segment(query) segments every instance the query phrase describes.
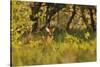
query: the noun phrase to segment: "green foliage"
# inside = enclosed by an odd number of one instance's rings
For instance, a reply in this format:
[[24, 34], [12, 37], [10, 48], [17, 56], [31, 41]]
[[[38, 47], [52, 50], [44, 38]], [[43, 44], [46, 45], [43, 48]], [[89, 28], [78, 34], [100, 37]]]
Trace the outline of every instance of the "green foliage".
[[29, 29], [30, 29], [32, 24], [30, 20], [29, 16], [31, 13], [30, 7], [29, 7], [27, 2], [14, 1], [10, 1], [12, 2], [12, 9], [11, 13], [12, 11], [11, 15], [12, 13], [11, 20], [11, 30], [12, 38], [12, 42], [16, 42], [19, 37], [21, 37], [22, 34]]

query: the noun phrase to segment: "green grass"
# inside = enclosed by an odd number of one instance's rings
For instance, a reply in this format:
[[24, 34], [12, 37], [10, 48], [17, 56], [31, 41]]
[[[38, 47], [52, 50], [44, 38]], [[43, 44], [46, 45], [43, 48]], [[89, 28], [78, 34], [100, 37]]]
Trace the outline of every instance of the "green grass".
[[[12, 41], [12, 65], [16, 66], [27, 65], [34, 65], [47, 64], [51, 64], [66, 63], [84, 62], [96, 61], [96, 36], [93, 34], [89, 36], [90, 38], [88, 39], [84, 37], [86, 36], [81, 34], [84, 32], [76, 33], [78, 34], [73, 33], [73, 35], [63, 31], [58, 34], [55, 31], [54, 35], [54, 39], [49, 43], [46, 43], [42, 40], [41, 35], [34, 36], [33, 39], [31, 39], [29, 43], [25, 44], [22, 43], [18, 41], [19, 42], [14, 41], [13, 43]], [[93, 36], [95, 37], [92, 37]]]

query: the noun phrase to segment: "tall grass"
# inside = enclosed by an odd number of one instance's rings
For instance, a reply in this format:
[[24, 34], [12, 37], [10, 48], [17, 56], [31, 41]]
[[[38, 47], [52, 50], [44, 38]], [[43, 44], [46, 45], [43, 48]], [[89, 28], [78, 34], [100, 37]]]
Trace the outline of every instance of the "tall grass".
[[[90, 39], [82, 39], [81, 37], [85, 38], [85, 36], [81, 35], [83, 33], [76, 33], [78, 34], [73, 33], [74, 35], [72, 35], [66, 32], [63, 31], [58, 34], [57, 35], [55, 31], [54, 38], [50, 43], [44, 43], [46, 42], [42, 40], [41, 35], [36, 35], [38, 36], [32, 35], [34, 36], [33, 39], [31, 39], [29, 43], [25, 44], [24, 44], [20, 42], [13, 42], [12, 45], [12, 65], [16, 66], [27, 65], [33, 65], [46, 64], [50, 64], [65, 63], [70, 63], [81, 62], [96, 61], [96, 40], [95, 36], [94, 34], [88, 37], [94, 36]], [[77, 36], [74, 36], [75, 34]]]

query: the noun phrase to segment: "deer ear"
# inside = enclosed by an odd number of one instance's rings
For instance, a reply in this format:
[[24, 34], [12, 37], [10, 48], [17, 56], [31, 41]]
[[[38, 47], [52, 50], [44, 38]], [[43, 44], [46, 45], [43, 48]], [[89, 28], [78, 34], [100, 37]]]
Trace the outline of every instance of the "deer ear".
[[55, 30], [55, 28], [53, 28], [52, 31], [53, 33]]
[[51, 31], [46, 27], [46, 31], [49, 32]]

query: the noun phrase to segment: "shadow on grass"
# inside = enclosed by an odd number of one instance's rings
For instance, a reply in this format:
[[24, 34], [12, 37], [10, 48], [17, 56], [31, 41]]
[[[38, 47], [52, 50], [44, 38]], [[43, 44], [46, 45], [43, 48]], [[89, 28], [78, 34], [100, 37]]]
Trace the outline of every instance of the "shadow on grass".
[[96, 38], [96, 32], [90, 31], [89, 29], [89, 31], [85, 29], [84, 30], [80, 30], [76, 29], [78, 30], [67, 30], [67, 33], [78, 38], [79, 39], [85, 41], [90, 41]]

